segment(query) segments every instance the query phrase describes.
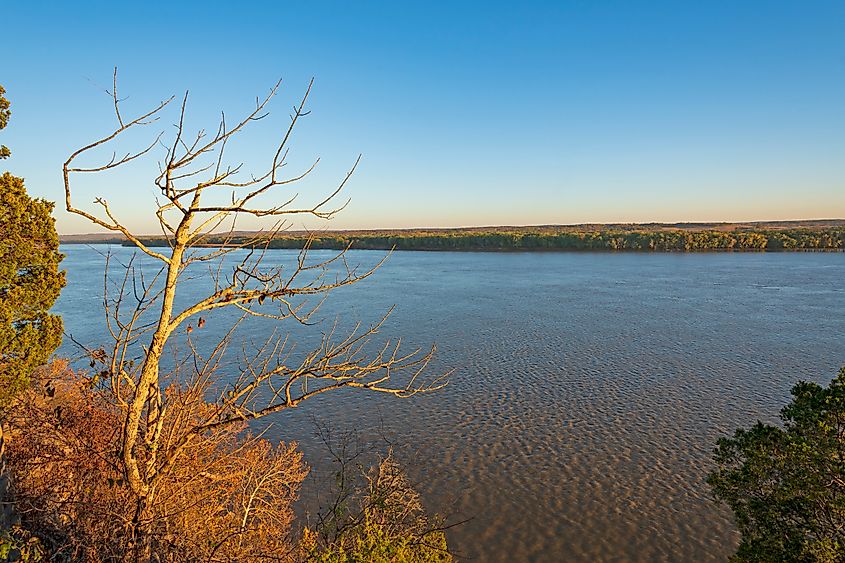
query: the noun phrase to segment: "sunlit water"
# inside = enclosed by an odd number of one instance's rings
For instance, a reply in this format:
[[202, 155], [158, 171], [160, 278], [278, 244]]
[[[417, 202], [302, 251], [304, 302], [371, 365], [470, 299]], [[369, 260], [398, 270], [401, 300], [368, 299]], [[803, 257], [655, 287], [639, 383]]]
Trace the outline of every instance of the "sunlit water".
[[[356, 428], [366, 440], [389, 434], [430, 509], [455, 512], [455, 519], [473, 519], [447, 532], [452, 549], [478, 561], [638, 561], [725, 560], [738, 541], [728, 513], [712, 501], [704, 481], [715, 439], [759, 418], [772, 422], [788, 398], [791, 385], [801, 379], [827, 383], [845, 360], [845, 253], [752, 254], [428, 253], [397, 252], [371, 279], [334, 293], [320, 313], [328, 321], [309, 328], [286, 326], [304, 351], [338, 315], [344, 328], [353, 320], [376, 321], [393, 303], [398, 305], [381, 334], [401, 336], [408, 349], [437, 343], [438, 351], [429, 374], [455, 369], [449, 386], [434, 394], [404, 400], [360, 393], [328, 394], [271, 419], [270, 437], [298, 441], [316, 470], [326, 468], [326, 454], [314, 436], [314, 416], [338, 429]], [[104, 247], [65, 246], [68, 283], [56, 308], [65, 316], [66, 331], [85, 344], [107, 343], [101, 318]], [[207, 288], [207, 275], [184, 283], [181, 304], [197, 298]], [[240, 338], [260, 340], [272, 329], [267, 322], [256, 322]], [[363, 251], [349, 253], [353, 263], [374, 264], [384, 253]], [[202, 336], [210, 339], [225, 328], [227, 318], [211, 318]], [[290, 263], [295, 253], [281, 250], [270, 252], [266, 263]], [[130, 250], [111, 246], [116, 257], [127, 261]], [[64, 353], [75, 353], [67, 338]], [[139, 260], [149, 272], [150, 259]]]

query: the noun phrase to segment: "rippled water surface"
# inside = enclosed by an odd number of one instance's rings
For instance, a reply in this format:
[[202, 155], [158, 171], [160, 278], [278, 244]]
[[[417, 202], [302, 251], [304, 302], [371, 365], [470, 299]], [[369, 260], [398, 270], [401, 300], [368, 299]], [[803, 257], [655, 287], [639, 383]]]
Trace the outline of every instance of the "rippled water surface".
[[[472, 521], [449, 531], [450, 545], [462, 555], [480, 561], [724, 561], [738, 541], [727, 512], [713, 504], [703, 481], [716, 438], [759, 419], [773, 421], [797, 379], [827, 383], [845, 361], [845, 254], [608, 254], [572, 253], [525, 254], [397, 252], [371, 279], [335, 292], [320, 312], [328, 321], [310, 328], [292, 327], [294, 339], [304, 350], [333, 319], [374, 321], [394, 303], [398, 305], [382, 333], [401, 336], [408, 349], [437, 343], [438, 352], [430, 373], [455, 369], [449, 387], [435, 394], [404, 400], [358, 393], [324, 396], [272, 419], [271, 436], [299, 441], [315, 468], [325, 464], [325, 456], [314, 437], [312, 414], [338, 428], [357, 428], [366, 438], [388, 429], [430, 509], [453, 510]], [[87, 344], [106, 342], [101, 321], [104, 247], [65, 246], [68, 283], [57, 308], [65, 315], [66, 330]], [[202, 294], [208, 279], [186, 280], [182, 296], [185, 302]], [[363, 251], [349, 253], [352, 261], [372, 265], [383, 253]], [[244, 340], [259, 339], [271, 328], [259, 321], [241, 335]], [[295, 254], [281, 250], [270, 253], [268, 263], [289, 263]], [[127, 260], [131, 251], [113, 246], [116, 257]], [[209, 338], [218, 326], [209, 321]]]

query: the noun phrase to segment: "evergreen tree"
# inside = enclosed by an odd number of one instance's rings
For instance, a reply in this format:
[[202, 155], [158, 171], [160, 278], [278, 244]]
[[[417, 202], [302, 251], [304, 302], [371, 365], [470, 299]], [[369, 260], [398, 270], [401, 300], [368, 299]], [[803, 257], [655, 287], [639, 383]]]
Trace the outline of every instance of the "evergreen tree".
[[[26, 386], [34, 369], [46, 363], [49, 357], [61, 342], [62, 322], [60, 317], [48, 313], [65, 283], [65, 275], [57, 269], [62, 256], [58, 251], [58, 237], [51, 214], [53, 203], [40, 199], [31, 199], [26, 192], [23, 179], [6, 172], [0, 176], [0, 406], [5, 405], [14, 394]], [[8, 124], [9, 102], [3, 96], [5, 90], [0, 86], [0, 129]], [[0, 156], [8, 156], [8, 150], [3, 146]]]
[[845, 561], [845, 367], [826, 389], [814, 383], [800, 382], [792, 388], [793, 401], [781, 411], [782, 427], [759, 422], [748, 430], [738, 429], [733, 437], [720, 439], [715, 455], [716, 469], [710, 475], [708, 481], [717, 497], [733, 510], [742, 541], [732, 561], [744, 562], [794, 561], [828, 563]]
[[[5, 90], [0, 84], [0, 130], [4, 129], [8, 123], [11, 114], [10, 109], [10, 101], [4, 96]], [[10, 150], [4, 145], [0, 145], [0, 159], [4, 159], [10, 157]]]

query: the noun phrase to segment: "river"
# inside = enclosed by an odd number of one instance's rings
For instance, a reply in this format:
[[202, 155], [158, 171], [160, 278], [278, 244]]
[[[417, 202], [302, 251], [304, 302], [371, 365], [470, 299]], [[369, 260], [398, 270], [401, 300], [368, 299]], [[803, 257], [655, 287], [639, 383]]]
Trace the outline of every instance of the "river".
[[[449, 385], [436, 393], [405, 399], [356, 392], [323, 396], [265, 421], [269, 438], [298, 441], [317, 475], [328, 470], [326, 453], [315, 436], [315, 418], [337, 429], [355, 429], [365, 441], [379, 442], [387, 434], [429, 509], [451, 512], [454, 520], [471, 520], [448, 530], [449, 545], [460, 555], [480, 561], [724, 561], [738, 542], [728, 511], [713, 502], [704, 481], [716, 439], [758, 419], [774, 421], [798, 379], [827, 383], [845, 363], [845, 253], [493, 253], [395, 252], [371, 278], [333, 293], [320, 311], [322, 322], [310, 327], [283, 324], [303, 351], [338, 317], [341, 330], [355, 320], [374, 322], [395, 303], [396, 307], [381, 334], [401, 336], [406, 349], [438, 345], [430, 375], [453, 370]], [[114, 262], [128, 260], [131, 250], [115, 246], [64, 245], [68, 283], [56, 307], [65, 319], [66, 332], [90, 346], [107, 342], [102, 318], [103, 254], [110, 248]], [[208, 289], [208, 275], [201, 274], [182, 285], [180, 301], [186, 303]], [[247, 343], [268, 334], [269, 322], [261, 320], [244, 327], [239, 338]], [[349, 261], [370, 266], [385, 254], [376, 251], [352, 251]], [[274, 249], [264, 260], [289, 265], [296, 252]], [[208, 339], [226, 328], [226, 317], [208, 319]], [[74, 356], [76, 349], [67, 337], [61, 353]], [[136, 263], [149, 271], [152, 262], [144, 257]], [[329, 251], [314, 251], [314, 257], [330, 256]]]

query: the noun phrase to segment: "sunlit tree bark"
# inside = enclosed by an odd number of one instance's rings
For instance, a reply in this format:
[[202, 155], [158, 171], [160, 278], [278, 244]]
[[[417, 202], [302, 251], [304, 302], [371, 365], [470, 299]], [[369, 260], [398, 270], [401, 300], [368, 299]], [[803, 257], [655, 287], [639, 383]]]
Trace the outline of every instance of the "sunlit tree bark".
[[[418, 377], [434, 351], [402, 353], [398, 341], [388, 340], [374, 349], [371, 340], [385, 320], [339, 336], [334, 329], [325, 332], [321, 345], [291, 364], [285, 337], [276, 333], [242, 359], [239, 373], [222, 378], [219, 367], [234, 332], [234, 328], [204, 357], [192, 345], [189, 354], [194, 368], [190, 375], [163, 373], [163, 357], [175, 333], [204, 325], [206, 316], [224, 308], [241, 314], [236, 324], [256, 317], [307, 323], [329, 291], [366, 279], [378, 266], [361, 271], [348, 264], [346, 249], [326, 261], [309, 261], [307, 243], [291, 273], [261, 266], [270, 240], [285, 226], [280, 222], [250, 238], [233, 243], [236, 218], [246, 216], [281, 219], [302, 214], [328, 220], [345, 206], [334, 202], [357, 167], [360, 156], [342, 180], [311, 206], [294, 207], [294, 197], [276, 198], [277, 189], [300, 181], [313, 171], [319, 160], [297, 175], [283, 175], [292, 134], [299, 120], [309, 113], [305, 108], [313, 83], [309, 84], [262, 173], [246, 175], [243, 163], [229, 164], [226, 159], [227, 142], [266, 115], [266, 108], [279, 89], [281, 81], [241, 119], [231, 125], [223, 114], [213, 133], [201, 131], [189, 137], [186, 128], [188, 93], [181, 99], [172, 138], [159, 134], [142, 149], [87, 166], [79, 162], [118, 141], [125, 132], [156, 123], [174, 103], [171, 97], [137, 117], [125, 118], [122, 112], [116, 76], [110, 93], [117, 125], [113, 131], [73, 152], [62, 166], [67, 210], [98, 226], [122, 235], [142, 252], [162, 264], [157, 274], [145, 278], [129, 263], [115, 293], [105, 296], [106, 312], [113, 341], [110, 350], [92, 351], [124, 414], [120, 457], [127, 482], [137, 500], [136, 531], [143, 539], [149, 506], [156, 502], [157, 487], [187, 448], [220, 427], [259, 418], [294, 407], [310, 397], [342, 388], [353, 388], [405, 397], [443, 387], [445, 379]], [[160, 146], [164, 153], [153, 179], [162, 197], [153, 210], [168, 246], [150, 248], [117, 217], [104, 196], [94, 200], [100, 212], [82, 210], [71, 199], [79, 175], [104, 173], [144, 157]], [[174, 402], [172, 389], [187, 390], [200, 400], [214, 392], [210, 406], [199, 419], [173, 433], [164, 423], [180, 405]], [[182, 275], [194, 264], [210, 265], [212, 287], [206, 296], [182, 309], [175, 306]], [[246, 256], [230, 268], [224, 268], [224, 257], [241, 248]], [[201, 246], [208, 236], [224, 237], [215, 251]], [[144, 351], [138, 363], [130, 360], [141, 343]], [[302, 299], [317, 296], [316, 305]]]

